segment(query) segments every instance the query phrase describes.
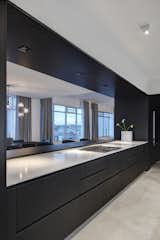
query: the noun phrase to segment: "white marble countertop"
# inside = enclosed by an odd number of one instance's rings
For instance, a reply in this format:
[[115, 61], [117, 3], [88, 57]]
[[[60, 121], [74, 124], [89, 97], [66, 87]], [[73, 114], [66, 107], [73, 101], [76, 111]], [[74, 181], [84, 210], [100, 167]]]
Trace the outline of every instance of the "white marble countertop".
[[[26, 181], [58, 171], [83, 163], [99, 158], [105, 156], [118, 152], [147, 143], [143, 141], [134, 141], [130, 143], [118, 141], [114, 141], [112, 142], [100, 144], [102, 146], [116, 147], [120, 147], [120, 149], [104, 153], [87, 151], [82, 151], [83, 147], [79, 148], [75, 148], [64, 150], [46, 153], [17, 158], [7, 160], [7, 187], [12, 186]], [[96, 145], [91, 145], [94, 146]]]

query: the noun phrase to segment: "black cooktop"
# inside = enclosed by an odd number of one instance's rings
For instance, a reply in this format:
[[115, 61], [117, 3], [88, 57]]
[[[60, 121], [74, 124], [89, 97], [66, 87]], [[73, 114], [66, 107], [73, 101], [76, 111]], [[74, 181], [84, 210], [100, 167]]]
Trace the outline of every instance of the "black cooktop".
[[100, 152], [102, 153], [107, 152], [108, 152], [120, 149], [120, 147], [115, 147], [101, 146], [89, 146], [91, 147], [86, 147], [79, 150], [87, 151]]

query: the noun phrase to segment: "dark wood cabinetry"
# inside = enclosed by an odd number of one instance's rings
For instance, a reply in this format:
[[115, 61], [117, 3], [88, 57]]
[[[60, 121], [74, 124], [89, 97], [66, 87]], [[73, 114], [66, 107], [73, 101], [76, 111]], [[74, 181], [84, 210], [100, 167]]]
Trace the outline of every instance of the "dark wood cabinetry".
[[80, 194], [80, 184], [79, 186], [80, 173], [79, 169], [75, 167], [75, 168], [59, 172], [55, 174], [49, 175], [50, 176], [40, 178], [21, 185], [16, 188], [17, 204], [17, 231], [19, 231], [46, 215], [58, 208], [62, 206]]
[[[16, 218], [10, 222], [10, 226], [16, 225], [15, 239], [20, 240], [50, 240], [54, 239], [59, 240], [63, 239], [107, 202], [133, 180], [142, 172], [144, 171], [147, 165], [147, 151], [148, 145], [147, 144], [127, 150], [123, 151], [81, 164], [47, 176], [13, 187], [8, 192], [10, 200], [10, 208], [16, 212]], [[11, 227], [12, 233], [14, 228]], [[12, 236], [10, 239], [15, 240]]]

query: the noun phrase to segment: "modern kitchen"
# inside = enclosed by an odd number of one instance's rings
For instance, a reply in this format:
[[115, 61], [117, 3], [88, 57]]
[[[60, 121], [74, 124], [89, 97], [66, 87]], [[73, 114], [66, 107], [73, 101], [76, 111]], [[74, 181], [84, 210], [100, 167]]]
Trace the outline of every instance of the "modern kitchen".
[[[0, 62], [0, 152], [1, 156], [0, 169], [0, 196], [1, 200], [0, 213], [1, 235], [3, 240], [74, 240], [105, 239], [116, 240], [127, 239], [157, 240], [160, 236], [159, 228], [160, 210], [158, 203], [160, 199], [158, 191], [160, 167], [160, 126], [159, 122], [160, 112], [160, 86], [158, 89], [158, 65], [151, 67], [152, 62], [150, 45], [155, 33], [155, 26], [151, 24], [147, 18], [155, 21], [158, 2], [151, 7], [148, 0], [143, 13], [138, 12], [138, 0], [132, 5], [129, 0], [122, 4], [112, 1], [98, 3], [98, 1], [84, 3], [47, 0], [39, 4], [37, 0], [23, 1], [15, 0], [11, 1], [4, 0], [0, 1]], [[135, 35], [130, 53], [134, 50], [136, 44], [140, 57], [144, 49], [146, 60], [141, 57], [135, 62], [136, 58], [130, 59], [126, 53], [131, 49], [129, 42], [123, 42], [120, 29], [124, 31], [128, 40], [133, 31]], [[134, 28], [127, 34], [126, 14], [118, 24], [117, 11], [123, 13], [130, 13], [130, 21]], [[157, 69], [157, 75], [151, 80], [149, 74], [145, 80], [145, 73]], [[103, 10], [102, 3], [105, 10], [111, 13], [106, 18], [106, 24], [102, 21], [106, 14]], [[131, 13], [132, 8], [137, 13], [138, 25]], [[109, 28], [109, 25], [118, 29], [115, 35]], [[154, 47], [157, 62], [158, 54]], [[143, 60], [145, 66], [141, 68]], [[149, 68], [145, 71], [148, 63]]]

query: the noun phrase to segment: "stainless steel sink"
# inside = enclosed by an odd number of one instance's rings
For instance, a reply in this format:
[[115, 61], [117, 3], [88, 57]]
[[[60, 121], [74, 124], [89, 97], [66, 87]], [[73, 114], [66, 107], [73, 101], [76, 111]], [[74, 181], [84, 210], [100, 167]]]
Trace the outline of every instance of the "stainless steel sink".
[[112, 151], [117, 150], [122, 148], [118, 147], [111, 147], [103, 146], [99, 145], [101, 146], [94, 146], [86, 147], [79, 150], [88, 151], [99, 152], [103, 153]]

